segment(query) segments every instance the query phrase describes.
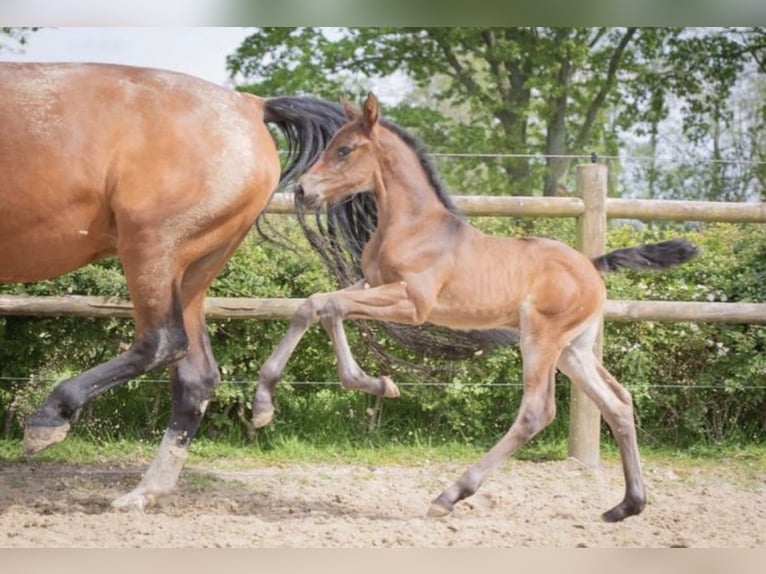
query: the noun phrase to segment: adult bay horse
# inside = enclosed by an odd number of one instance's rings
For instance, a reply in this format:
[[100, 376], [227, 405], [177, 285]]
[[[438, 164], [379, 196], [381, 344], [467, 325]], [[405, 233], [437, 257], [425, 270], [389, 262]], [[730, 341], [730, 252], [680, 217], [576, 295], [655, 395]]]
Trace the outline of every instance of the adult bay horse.
[[[136, 489], [115, 501], [114, 507], [142, 509], [173, 488], [219, 375], [207, 333], [203, 307], [206, 290], [264, 210], [274, 190], [310, 165], [345, 119], [338, 105], [301, 97], [264, 98], [237, 92], [180, 73], [103, 64], [1, 64], [0, 74], [0, 282], [30, 282], [60, 275], [115, 253], [120, 258], [134, 309], [135, 340], [126, 352], [59, 384], [26, 423], [23, 448], [28, 455], [63, 440], [80, 408], [96, 396], [158, 366], [170, 364], [172, 414], [156, 457]], [[266, 123], [275, 123], [288, 143], [288, 166], [281, 172], [277, 148]]]
[[340, 381], [344, 386], [387, 397], [398, 397], [399, 391], [390, 378], [368, 376], [353, 358], [341, 323], [345, 319], [366, 319], [414, 325], [430, 323], [458, 330], [517, 329], [523, 362], [523, 395], [516, 419], [500, 442], [433, 501], [429, 513], [440, 516], [451, 511], [455, 503], [471, 495], [500, 463], [551, 422], [555, 413], [554, 388], [556, 368], [563, 372], [597, 404], [619, 445], [626, 485], [624, 500], [602, 515], [606, 521], [618, 521], [641, 512], [646, 503], [630, 395], [601, 364], [593, 352], [607, 295], [601, 272], [624, 268], [661, 269], [686, 261], [696, 254], [696, 248], [684, 241], [675, 240], [614, 251], [591, 260], [559, 241], [541, 238], [506, 238], [484, 235], [456, 213], [424, 152], [414, 139], [391, 123], [380, 121], [377, 99], [370, 93], [361, 112], [344, 101], [348, 123], [338, 131], [318, 161], [299, 180], [308, 206], [314, 208], [372, 189], [377, 211], [377, 227], [361, 253], [362, 280], [344, 290], [311, 296], [296, 313], [286, 335], [261, 370], [253, 406], [255, 425], [267, 424], [273, 413], [272, 392], [288, 359], [307, 328], [318, 320], [328, 333], [336, 354]]

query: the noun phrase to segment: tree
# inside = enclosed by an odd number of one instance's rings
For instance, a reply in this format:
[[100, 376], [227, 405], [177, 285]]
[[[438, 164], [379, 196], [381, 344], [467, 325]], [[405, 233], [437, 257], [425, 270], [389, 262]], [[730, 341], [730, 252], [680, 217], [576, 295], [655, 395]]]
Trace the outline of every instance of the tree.
[[[669, 98], [674, 94], [685, 107], [685, 134], [692, 139], [716, 136], [709, 128], [727, 121], [727, 98], [749, 59], [764, 65], [763, 48], [766, 35], [762, 29], [724, 30], [670, 28], [527, 28], [258, 28], [227, 61], [231, 75], [261, 94], [306, 92], [334, 99], [342, 92], [360, 97], [374, 80], [404, 74], [414, 88], [389, 112], [393, 118], [427, 136], [433, 151], [496, 152], [515, 155], [501, 158], [498, 188], [520, 195], [539, 189], [551, 196], [565, 181], [574, 156], [587, 156], [592, 151], [613, 155], [617, 153], [621, 134], [637, 128], [654, 134], [669, 111]], [[528, 159], [529, 154], [546, 156], [544, 170]], [[455, 142], [455, 147], [445, 149], [445, 142]]]
[[637, 170], [637, 179], [647, 182], [646, 196], [735, 201], [741, 201], [758, 197], [757, 187], [763, 188], [763, 148], [766, 123], [766, 108], [762, 104], [766, 78], [763, 67], [766, 42], [761, 29], [691, 29], [680, 30], [655, 52], [652, 63], [653, 73], [647, 76], [644, 90], [630, 88], [623, 96], [630, 107], [646, 109], [643, 114], [638, 113], [634, 131], [640, 135], [648, 135], [650, 141], [632, 149], [633, 154], [639, 149], [650, 158], [650, 164]]
[[[480, 134], [460, 144], [470, 143], [473, 152], [501, 151], [523, 155], [538, 153], [548, 156], [544, 192], [552, 196], [567, 173], [573, 154], [584, 155], [603, 142], [604, 109], [616, 100], [619, 74], [638, 60], [630, 50], [639, 34], [658, 36], [661, 32], [602, 28], [518, 28], [496, 29], [460, 28], [374, 28], [334, 30], [330, 33], [312, 28], [266, 28], [255, 31], [229, 59], [229, 71], [263, 93], [307, 91], [333, 98], [359, 83], [360, 78], [381, 78], [401, 71], [424, 92], [419, 108], [433, 108], [440, 103], [448, 104], [438, 125], [449, 126], [448, 108], [465, 110], [461, 123], [481, 127]], [[501, 163], [504, 182], [520, 195], [542, 185], [527, 157], [505, 157]], [[437, 80], [440, 91], [427, 91]], [[433, 114], [429, 114], [426, 121], [433, 125]]]
[[0, 27], [0, 52], [4, 49], [8, 49], [12, 50], [24, 45], [28, 41], [28, 37], [30, 33], [38, 30], [40, 28], [34, 27]]

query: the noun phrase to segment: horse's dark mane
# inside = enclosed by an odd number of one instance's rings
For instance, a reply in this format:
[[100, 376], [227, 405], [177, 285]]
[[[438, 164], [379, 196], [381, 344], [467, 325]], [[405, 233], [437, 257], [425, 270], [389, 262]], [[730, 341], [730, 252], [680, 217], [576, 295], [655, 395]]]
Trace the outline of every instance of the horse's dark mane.
[[[338, 286], [342, 288], [357, 282], [362, 278], [360, 263], [362, 250], [377, 226], [377, 205], [371, 192], [355, 194], [327, 207], [325, 211], [315, 214], [313, 226], [306, 221], [301, 189], [295, 190], [296, 213], [307, 238], [334, 276]], [[491, 350], [500, 345], [517, 342], [516, 333], [508, 330], [458, 331], [432, 325], [410, 326], [392, 323], [377, 323], [400, 345], [421, 356], [449, 360], [470, 358]], [[409, 146], [416, 155], [436, 196], [451, 213], [461, 217], [432, 162], [426, 148], [419, 139], [387, 119], [380, 119], [381, 124]], [[365, 322], [356, 322], [362, 331], [372, 354], [378, 362], [388, 366], [395, 364], [423, 369], [422, 365], [411, 363], [391, 354], [372, 334], [372, 324]]]

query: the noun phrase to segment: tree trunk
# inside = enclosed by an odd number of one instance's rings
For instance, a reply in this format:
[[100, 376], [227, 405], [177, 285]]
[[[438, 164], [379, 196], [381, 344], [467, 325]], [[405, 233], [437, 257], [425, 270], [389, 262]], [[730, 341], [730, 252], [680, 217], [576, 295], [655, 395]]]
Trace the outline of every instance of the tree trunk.
[[566, 123], [568, 107], [569, 89], [569, 84], [572, 71], [571, 61], [567, 54], [563, 54], [561, 58], [557, 80], [558, 86], [555, 96], [549, 102], [549, 114], [546, 132], [546, 150], [545, 148], [547, 170], [543, 192], [544, 196], [567, 195], [565, 181], [571, 160], [562, 156], [567, 155], [567, 137]]

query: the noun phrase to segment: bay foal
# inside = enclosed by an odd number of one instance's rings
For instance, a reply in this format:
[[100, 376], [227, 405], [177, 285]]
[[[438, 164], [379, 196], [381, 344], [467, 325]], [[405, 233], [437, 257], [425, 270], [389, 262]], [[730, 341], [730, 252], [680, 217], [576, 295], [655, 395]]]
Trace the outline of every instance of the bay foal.
[[475, 493], [486, 477], [510, 455], [552, 421], [555, 413], [554, 378], [557, 367], [596, 403], [619, 444], [626, 486], [624, 500], [602, 515], [606, 521], [618, 521], [641, 512], [646, 504], [630, 395], [600, 363], [593, 351], [607, 294], [600, 272], [626, 268], [664, 268], [693, 258], [697, 249], [680, 240], [615, 251], [592, 260], [559, 241], [534, 237], [510, 238], [487, 236], [450, 210], [448, 200], [421, 149], [401, 129], [380, 120], [377, 99], [370, 93], [361, 112], [344, 101], [348, 123], [339, 130], [319, 159], [300, 180], [307, 204], [314, 209], [356, 193], [373, 190], [379, 223], [360, 256], [364, 279], [344, 290], [311, 296], [297, 312], [282, 342], [263, 366], [254, 401], [254, 422], [258, 427], [268, 423], [273, 414], [272, 393], [288, 359], [307, 328], [318, 320], [332, 338], [341, 384], [387, 398], [398, 396], [399, 390], [389, 378], [368, 376], [353, 359], [342, 324], [343, 319], [364, 319], [416, 325], [427, 322], [457, 330], [517, 329], [523, 362], [523, 395], [516, 419], [501, 441], [431, 503], [430, 515], [449, 513], [456, 502]]

